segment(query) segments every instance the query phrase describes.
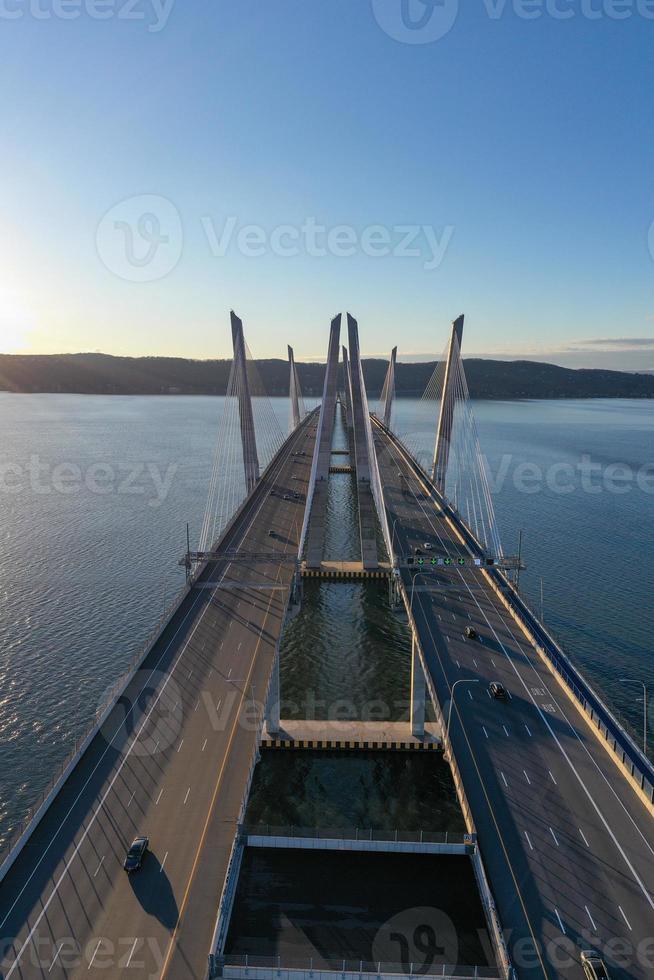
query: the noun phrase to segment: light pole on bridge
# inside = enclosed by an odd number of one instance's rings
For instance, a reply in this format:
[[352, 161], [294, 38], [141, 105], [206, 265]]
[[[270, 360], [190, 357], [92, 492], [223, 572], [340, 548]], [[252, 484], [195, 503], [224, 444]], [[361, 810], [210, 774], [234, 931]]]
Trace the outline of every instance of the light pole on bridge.
[[628, 683], [641, 685], [643, 690], [643, 753], [647, 756], [647, 721], [648, 689], [646, 683], [636, 678], [620, 678], [619, 681], [623, 684], [628, 684]]
[[455, 691], [458, 684], [470, 684], [479, 683], [479, 678], [461, 678], [454, 682], [451, 689], [450, 695], [450, 700], [446, 730], [445, 745], [449, 744], [449, 737], [452, 708], [454, 703]]

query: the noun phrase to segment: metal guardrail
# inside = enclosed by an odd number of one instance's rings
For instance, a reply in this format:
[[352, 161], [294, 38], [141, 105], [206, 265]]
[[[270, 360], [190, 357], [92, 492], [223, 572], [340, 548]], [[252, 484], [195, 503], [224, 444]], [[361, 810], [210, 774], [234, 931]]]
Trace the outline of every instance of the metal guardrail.
[[189, 590], [185, 584], [180, 589], [131, 659], [125, 669], [109, 690], [104, 699], [97, 707], [95, 717], [89, 724], [82, 735], [76, 737], [70, 750], [24, 816], [0, 849], [0, 868], [27, 829], [39, 810], [61, 780], [64, 774], [98, 726], [98, 721], [117, 700], [122, 690], [124, 690], [178, 609]]
[[352, 827], [340, 828], [313, 828], [290, 826], [277, 826], [266, 824], [242, 825], [241, 832], [242, 836], [298, 838], [328, 840], [367, 841], [445, 844], [473, 845], [476, 839], [476, 835], [460, 832], [446, 831], [442, 832], [432, 831], [384, 830], [380, 829]]
[[[649, 802], [654, 805], [654, 766], [636, 744], [589, 682], [515, 589], [512, 583], [498, 570], [484, 567], [483, 573], [494, 585], [503, 602], [509, 607], [515, 619], [530, 632], [537, 649], [550, 663], [578, 705], [598, 731], [611, 751]], [[418, 462], [394, 433], [377, 422], [387, 436], [403, 454], [431, 496], [473, 551], [482, 555], [483, 549], [461, 517], [448, 502], [444, 500]]]
[[[237, 955], [231, 954], [220, 958], [225, 976], [257, 976], [257, 971], [267, 971], [267, 976], [288, 973], [298, 980], [303, 976], [317, 978], [324, 974], [338, 974], [342, 977], [381, 976], [407, 978], [415, 977], [460, 980], [501, 980], [501, 975], [497, 968], [483, 966], [397, 962], [350, 960], [333, 960], [318, 958], [299, 958], [275, 956]], [[245, 972], [237, 974], [237, 969]]]

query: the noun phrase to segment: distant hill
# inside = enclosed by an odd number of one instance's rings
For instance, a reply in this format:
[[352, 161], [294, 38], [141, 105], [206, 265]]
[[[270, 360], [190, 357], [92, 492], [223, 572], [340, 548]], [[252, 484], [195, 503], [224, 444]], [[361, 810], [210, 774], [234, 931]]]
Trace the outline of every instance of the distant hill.
[[[165, 394], [220, 395], [225, 393], [231, 360], [192, 360], [162, 357], [129, 358], [93, 353], [68, 355], [0, 355], [0, 390], [25, 393], [32, 392], [104, 394]], [[569, 369], [550, 364], [527, 361], [499, 361], [470, 358], [464, 360], [471, 396], [482, 399], [567, 398], [613, 397], [654, 398], [654, 375], [590, 369]], [[399, 396], [421, 396], [434, 369], [434, 363], [397, 363], [396, 389]], [[288, 395], [288, 366], [284, 360], [257, 360], [257, 366], [268, 395]], [[297, 363], [303, 394], [316, 397], [321, 394], [325, 368], [323, 364]], [[370, 397], [377, 397], [382, 387], [388, 362], [380, 359], [364, 360], [364, 372]]]

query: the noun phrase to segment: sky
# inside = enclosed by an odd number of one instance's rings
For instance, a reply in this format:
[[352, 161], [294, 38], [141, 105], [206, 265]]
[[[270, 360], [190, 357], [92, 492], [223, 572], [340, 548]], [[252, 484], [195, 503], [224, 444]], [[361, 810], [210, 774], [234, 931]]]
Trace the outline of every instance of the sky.
[[420, 360], [442, 353], [451, 320], [465, 312], [464, 355], [537, 358], [567, 365], [654, 371], [654, 0], [236, 0], [0, 0], [0, 218], [0, 352], [101, 351], [118, 354], [223, 357], [230, 354], [229, 309], [239, 312], [253, 356], [283, 356], [290, 342], [298, 359], [325, 359], [329, 318], [346, 309], [358, 317], [363, 354], [384, 356], [397, 343], [401, 359]]

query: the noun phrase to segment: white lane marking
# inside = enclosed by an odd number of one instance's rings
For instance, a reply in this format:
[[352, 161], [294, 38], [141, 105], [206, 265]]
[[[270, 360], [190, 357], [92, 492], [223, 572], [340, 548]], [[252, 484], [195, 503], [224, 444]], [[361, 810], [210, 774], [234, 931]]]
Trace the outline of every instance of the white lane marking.
[[95, 872], [94, 871], [93, 877], [95, 878], [99, 872], [101, 868], [105, 858], [104, 854], [101, 859]]
[[135, 791], [133, 791], [128, 802], [127, 807], [129, 807], [134, 797], [135, 793]]
[[487, 740], [489, 737], [489, 736], [485, 726], [482, 725], [482, 729]]
[[496, 668], [496, 664], [493, 658], [491, 658], [491, 662], [494, 668]]
[[475, 668], [478, 668], [478, 664], [476, 660], [476, 659], [473, 658], [473, 661]]
[[160, 865], [160, 873], [162, 873], [164, 868], [165, 863], [168, 856], [168, 852], [167, 850]]
[[224, 640], [222, 640], [219, 649], [222, 650], [223, 648]]
[[458, 660], [454, 661], [456, 662], [458, 669], [461, 669], [461, 666], [459, 661]]
[[231, 666], [230, 668], [227, 676], [228, 680], [231, 676], [232, 670]]
[[240, 641], [238, 645], [237, 650], [240, 650], [242, 645], [242, 641]]
[[509, 737], [509, 733], [505, 725], [502, 725], [503, 729], [505, 733], [506, 737]]
[[178, 754], [181, 749], [184, 742], [184, 739], [182, 738], [178, 747], [177, 752]]
[[155, 804], [156, 807], [160, 801], [161, 797], [163, 793], [163, 788], [162, 788], [159, 793]]
[[524, 726], [526, 730], [529, 737], [533, 737], [530, 728], [524, 722]]
[[56, 950], [55, 955], [49, 968], [48, 972], [49, 974], [52, 970], [64, 944], [64, 941], [62, 941]]
[[190, 792], [190, 786], [187, 790], [184, 800], [184, 805], [186, 805]]
[[198, 700], [194, 709], [194, 713], [195, 712], [198, 710], [199, 704], [199, 700]]
[[523, 769], [523, 771], [525, 778], [529, 785], [531, 785], [531, 781], [525, 769]]
[[[550, 724], [546, 714], [538, 705], [513, 661], [482, 608], [460, 569], [456, 569], [471, 598], [484, 618], [492, 633], [499, 644], [507, 661], [514, 671], [556, 743], [559, 750], [565, 759], [628, 868], [650, 907], [654, 908], [654, 900], [641, 879], [580, 774]], [[572, 734], [576, 738], [636, 829], [648, 848], [654, 853], [654, 849], [629, 813], [595, 759], [583, 742], [579, 733], [567, 716], [563, 713]], [[493, 604], [492, 609], [499, 615], [504, 627], [512, 637], [534, 674], [538, 675], [534, 666], [522, 651], [522, 643], [516, 639], [508, 623], [504, 620], [502, 610]], [[423, 514], [442, 542], [436, 528], [425, 509], [420, 505]], [[412, 490], [414, 498], [419, 503], [418, 498]]]
[[94, 951], [93, 955], [89, 963], [87, 970], [89, 970], [89, 972], [91, 968], [96, 955], [101, 944], [102, 940], [100, 939], [97, 944]]
[[587, 905], [584, 906], [592, 926], [594, 932], [597, 932], [597, 928], [589, 909]]
[[138, 938], [136, 938], [132, 947], [130, 951], [128, 959], [126, 960], [125, 967], [129, 967], [132, 958], [136, 948], [138, 942]]
[[190, 679], [193, 673], [193, 669], [189, 670], [188, 679]]
[[552, 770], [548, 770], [550, 778], [555, 785], [559, 785], [558, 784], [554, 776], [551, 771]]
[[566, 931], [562, 921], [561, 917], [557, 908], [554, 909], [559, 925], [559, 926], [563, 934], [566, 935]]
[[525, 829], [524, 833], [531, 850], [533, 851], [534, 849], [533, 845], [529, 836], [529, 835]]
[[618, 904], [618, 908], [622, 916], [630, 931], [633, 931], [632, 927], [623, 910], [621, 906], [619, 905]]
[[[129, 748], [123, 755], [120, 763], [98, 805], [55, 884], [51, 893], [41, 910], [25, 941], [18, 952], [15, 960], [4, 980], [8, 980], [18, 967], [20, 960], [46, 913], [62, 882], [103, 807], [134, 746], [138, 741], [144, 729], [199, 626], [209, 605], [208, 603], [195, 624], [189, 637], [174, 662]], [[27, 881], [0, 923], [2, 928], [39, 867], [60, 831], [89, 784], [94, 774], [111, 748], [118, 733], [123, 730], [125, 718], [123, 718], [86, 782], [48, 844]], [[200, 600], [200, 592], [159, 658], [149, 675], [150, 680], [180, 631]], [[242, 533], [244, 537], [251, 529], [263, 506], [265, 496], [254, 513], [249, 523]], [[220, 581], [224, 578], [230, 566], [228, 562], [222, 573]], [[132, 714], [134, 707], [133, 703], [127, 713]], [[288, 462], [288, 456], [284, 456], [283, 463]]]
[[590, 845], [582, 829], [578, 828], [581, 836], [585, 844], [590, 849]]
[[492, 701], [492, 696], [489, 689], [487, 688], [486, 687], [486, 692], [490, 700], [491, 699]]
[[558, 848], [559, 846], [559, 842], [555, 833], [552, 827], [550, 825], [549, 829], [555, 843]]
[[473, 700], [473, 696], [471, 691], [469, 690], [468, 689], [467, 693], [470, 700]]
[[500, 772], [501, 777], [506, 787], [508, 788], [508, 783], [504, 773], [502, 772]]
[[204, 752], [204, 750], [207, 744], [207, 740], [206, 738], [203, 744], [202, 749], [201, 751]]
[[216, 705], [216, 711], [219, 711], [222, 702], [222, 698], [220, 699], [219, 699]]

